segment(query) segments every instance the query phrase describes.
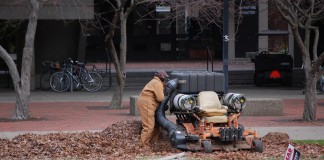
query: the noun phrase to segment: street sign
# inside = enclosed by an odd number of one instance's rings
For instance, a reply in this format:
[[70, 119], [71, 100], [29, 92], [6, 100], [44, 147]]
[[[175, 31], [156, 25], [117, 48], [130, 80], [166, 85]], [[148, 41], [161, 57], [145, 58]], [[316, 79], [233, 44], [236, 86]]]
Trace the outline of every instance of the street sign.
[[290, 144], [289, 143], [285, 156], [285, 158], [283, 159], [288, 160], [299, 160], [299, 159], [301, 155], [301, 153]]

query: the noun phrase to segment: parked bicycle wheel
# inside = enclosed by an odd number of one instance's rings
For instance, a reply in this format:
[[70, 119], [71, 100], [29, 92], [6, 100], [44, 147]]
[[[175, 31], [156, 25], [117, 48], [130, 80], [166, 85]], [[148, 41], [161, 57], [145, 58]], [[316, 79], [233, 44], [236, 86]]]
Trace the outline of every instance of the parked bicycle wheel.
[[102, 76], [98, 73], [93, 71], [89, 71], [88, 74], [84, 74], [82, 78], [83, 83], [83, 87], [88, 91], [90, 92], [94, 92], [100, 90], [102, 87]]
[[54, 73], [61, 70], [61, 67], [59, 62], [43, 61], [43, 65], [45, 70], [43, 72], [40, 78], [40, 88], [44, 90], [49, 90], [51, 88], [50, 85], [50, 79], [53, 73]]
[[62, 72], [56, 72], [51, 76], [50, 81], [50, 85], [53, 90], [57, 92], [63, 92], [67, 90], [70, 86], [70, 79], [68, 75], [66, 73]]
[[52, 75], [53, 74], [48, 71], [44, 71], [46, 72], [43, 72], [40, 78], [40, 88], [44, 90], [49, 90], [51, 88], [50, 83], [50, 79]]

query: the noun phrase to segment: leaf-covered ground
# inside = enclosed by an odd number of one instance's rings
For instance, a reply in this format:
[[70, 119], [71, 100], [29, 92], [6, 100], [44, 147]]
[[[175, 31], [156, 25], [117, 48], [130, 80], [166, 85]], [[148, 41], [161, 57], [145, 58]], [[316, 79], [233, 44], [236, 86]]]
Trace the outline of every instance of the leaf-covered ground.
[[[11, 140], [0, 139], [0, 159], [71, 159], [111, 159], [115, 160], [124, 159], [142, 159], [159, 158], [183, 152], [171, 147], [165, 132], [162, 132], [159, 142], [151, 145], [150, 149], [144, 149], [139, 147], [139, 142], [141, 129], [141, 125], [140, 121], [124, 121], [112, 125], [101, 132], [94, 133], [90, 132], [74, 133], [56, 133], [44, 135], [28, 134], [18, 136]], [[295, 146], [302, 154], [303, 159], [324, 159], [324, 147], [319, 145], [298, 145], [289, 141], [288, 134], [274, 132], [276, 133], [270, 133], [263, 137], [264, 151], [263, 153], [257, 153], [249, 150], [233, 152], [217, 151], [209, 154], [200, 152], [186, 152], [184, 156], [188, 159], [273, 159], [283, 159], [286, 150], [289, 143]]]

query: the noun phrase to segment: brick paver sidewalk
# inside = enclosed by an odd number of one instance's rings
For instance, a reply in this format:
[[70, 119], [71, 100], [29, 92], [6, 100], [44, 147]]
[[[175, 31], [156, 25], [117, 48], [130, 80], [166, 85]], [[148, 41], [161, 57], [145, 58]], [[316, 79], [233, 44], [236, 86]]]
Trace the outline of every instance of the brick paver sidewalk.
[[[109, 104], [106, 102], [31, 102], [30, 109], [30, 114], [35, 118], [27, 121], [14, 121], [16, 122], [6, 121], [11, 117], [14, 107], [14, 103], [0, 103], [0, 116], [1, 120], [0, 125], [0, 132], [29, 131], [67, 131], [102, 130], [116, 122], [124, 120], [140, 120], [140, 117], [136, 116], [131, 116], [128, 108], [129, 106], [129, 102], [124, 102], [125, 109], [120, 109], [116, 110], [103, 108]], [[240, 116], [240, 122], [246, 127], [259, 127], [306, 126], [324, 126], [324, 100], [322, 99], [318, 101], [317, 116], [319, 120], [315, 122], [304, 122], [300, 120], [303, 112], [303, 105], [304, 101], [300, 99], [284, 99], [284, 116]], [[175, 120], [174, 116], [169, 116], [170, 119]]]

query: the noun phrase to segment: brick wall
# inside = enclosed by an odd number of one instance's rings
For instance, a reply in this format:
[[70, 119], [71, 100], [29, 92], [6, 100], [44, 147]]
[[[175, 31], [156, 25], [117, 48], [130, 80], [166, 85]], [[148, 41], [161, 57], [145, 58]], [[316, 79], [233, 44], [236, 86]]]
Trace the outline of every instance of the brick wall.
[[[274, 3], [269, 2], [269, 7], [268, 11], [269, 13], [269, 17], [268, 26], [269, 30], [278, 30], [287, 31], [288, 29], [288, 24], [286, 20], [282, 17], [280, 12], [278, 11]], [[270, 36], [272, 37], [267, 37], [269, 38], [268, 43], [269, 51], [272, 52], [278, 52], [283, 53], [286, 51], [288, 51], [288, 37], [286, 36]]]

